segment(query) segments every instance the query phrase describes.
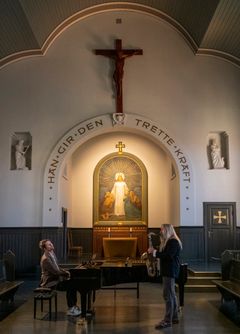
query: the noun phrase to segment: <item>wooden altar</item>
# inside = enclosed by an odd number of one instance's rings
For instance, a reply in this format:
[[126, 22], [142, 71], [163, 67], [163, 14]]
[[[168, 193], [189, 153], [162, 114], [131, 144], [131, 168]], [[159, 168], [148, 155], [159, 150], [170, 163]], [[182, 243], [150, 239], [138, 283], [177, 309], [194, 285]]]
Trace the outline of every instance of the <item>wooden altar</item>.
[[128, 241], [126, 240], [136, 240], [136, 257], [140, 257], [142, 253], [146, 251], [148, 247], [147, 228], [146, 226], [131, 226], [133, 227], [125, 226], [114, 226], [109, 227], [105, 226], [93, 227], [93, 253], [97, 254], [98, 257], [102, 258], [104, 257], [103, 240], [116, 238], [116, 240], [125, 240], [126, 244]]
[[103, 254], [104, 258], [121, 258], [125, 257], [136, 258], [137, 250], [137, 239], [136, 237], [132, 237], [114, 238], [110, 237], [112, 238], [103, 238]]

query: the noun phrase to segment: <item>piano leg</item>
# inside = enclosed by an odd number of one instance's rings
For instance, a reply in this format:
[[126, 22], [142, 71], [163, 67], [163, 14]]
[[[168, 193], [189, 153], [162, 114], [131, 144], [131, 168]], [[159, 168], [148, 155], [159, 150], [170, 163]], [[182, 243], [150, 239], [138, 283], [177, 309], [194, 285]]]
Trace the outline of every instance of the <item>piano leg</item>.
[[86, 314], [87, 302], [87, 292], [85, 292], [81, 291], [81, 316], [82, 318], [86, 318]]
[[179, 283], [178, 285], [179, 291], [179, 305], [180, 307], [184, 306], [184, 285], [183, 283]]
[[93, 304], [95, 300], [95, 290], [92, 290], [88, 292], [87, 297], [87, 313], [90, 313], [92, 316], [94, 313]]
[[80, 292], [81, 298], [81, 316], [82, 318], [86, 318], [87, 313], [94, 314], [93, 305], [92, 306], [92, 301], [93, 295], [95, 300], [95, 291], [91, 291], [93, 290], [89, 291], [82, 291]]
[[93, 304], [95, 302], [96, 296], [96, 290], [93, 290]]

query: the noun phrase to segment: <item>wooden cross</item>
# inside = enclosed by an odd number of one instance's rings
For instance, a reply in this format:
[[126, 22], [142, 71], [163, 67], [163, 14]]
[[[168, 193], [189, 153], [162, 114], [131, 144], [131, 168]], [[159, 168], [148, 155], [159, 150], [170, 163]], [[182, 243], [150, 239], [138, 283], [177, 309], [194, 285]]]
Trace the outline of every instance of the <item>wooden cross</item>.
[[125, 59], [134, 55], [141, 55], [143, 54], [143, 50], [139, 49], [122, 49], [122, 40], [118, 39], [115, 40], [116, 45], [116, 49], [101, 49], [95, 50], [95, 54], [97, 55], [101, 55], [114, 59], [115, 63], [115, 69], [113, 75], [113, 79], [115, 83], [116, 89], [116, 112], [119, 113], [123, 113], [122, 88], [122, 83], [124, 71], [123, 71]]
[[117, 145], [116, 143], [116, 146], [114, 147], [118, 148], [118, 154], [122, 154], [123, 152], [123, 150], [121, 149], [125, 148], [125, 144], [123, 144], [120, 140]]
[[218, 211], [218, 215], [214, 215], [213, 217], [214, 219], [218, 219], [218, 223], [217, 221], [218, 224], [222, 224], [222, 219], [226, 219], [225, 220], [227, 219], [226, 215], [222, 215], [224, 216], [220, 215], [222, 214], [222, 211]]

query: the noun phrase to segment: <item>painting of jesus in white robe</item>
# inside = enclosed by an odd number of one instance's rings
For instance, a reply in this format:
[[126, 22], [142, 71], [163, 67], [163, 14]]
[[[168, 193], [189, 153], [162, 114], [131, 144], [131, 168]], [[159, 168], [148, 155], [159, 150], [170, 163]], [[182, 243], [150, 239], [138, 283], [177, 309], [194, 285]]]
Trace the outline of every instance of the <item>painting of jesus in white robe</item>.
[[116, 180], [112, 189], [111, 194], [113, 195], [114, 201], [114, 215], [119, 216], [125, 216], [125, 206], [124, 201], [126, 198], [128, 194], [129, 190], [125, 181], [124, 182], [125, 177], [123, 173], [116, 173], [115, 177], [115, 181]]
[[127, 153], [120, 154], [116, 153], [112, 153], [103, 158], [97, 165], [94, 172], [94, 187], [93, 191], [94, 195], [94, 225], [99, 226], [131, 225], [133, 224], [137, 225], [142, 224], [146, 225], [147, 217], [147, 172], [145, 167], [139, 159], [131, 154]]

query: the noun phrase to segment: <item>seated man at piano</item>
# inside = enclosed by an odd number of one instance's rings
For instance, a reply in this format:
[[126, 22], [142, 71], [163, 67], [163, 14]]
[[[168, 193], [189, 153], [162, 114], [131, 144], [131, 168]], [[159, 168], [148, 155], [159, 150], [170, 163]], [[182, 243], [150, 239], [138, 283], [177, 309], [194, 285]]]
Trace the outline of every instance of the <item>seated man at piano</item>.
[[40, 264], [41, 266], [41, 276], [40, 287], [51, 288], [51, 289], [55, 288], [57, 289], [60, 282], [66, 290], [66, 296], [68, 308], [67, 315], [72, 316], [79, 316], [81, 313], [81, 311], [77, 305], [77, 288], [68, 283], [70, 283], [70, 272], [63, 269], [59, 267], [56, 256], [54, 252], [54, 246], [52, 242], [48, 239], [44, 239], [39, 242], [40, 249], [44, 252], [41, 258]]

